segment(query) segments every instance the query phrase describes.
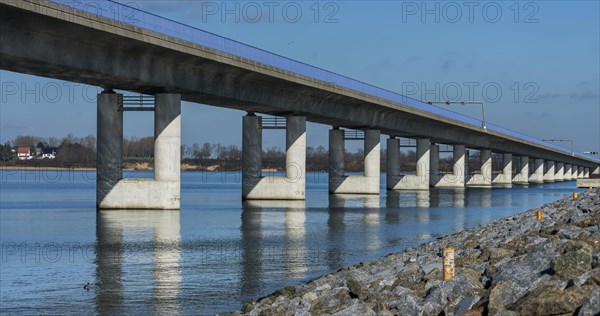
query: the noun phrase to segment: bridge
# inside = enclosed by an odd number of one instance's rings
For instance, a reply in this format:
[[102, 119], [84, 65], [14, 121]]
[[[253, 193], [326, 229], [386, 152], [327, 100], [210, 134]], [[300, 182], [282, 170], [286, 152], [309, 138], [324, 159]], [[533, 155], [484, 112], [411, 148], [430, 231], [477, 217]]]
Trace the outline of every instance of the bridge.
[[[522, 184], [573, 180], [600, 173], [599, 160], [489, 123], [485, 127], [482, 121], [225, 38], [108, 0], [85, 2], [69, 0], [0, 0], [0, 69], [98, 86], [105, 90], [97, 98], [97, 205], [99, 209], [180, 209], [180, 102], [185, 101], [247, 111], [242, 120], [242, 198], [249, 200], [305, 200], [306, 148], [306, 121], [332, 126], [329, 135], [329, 191], [333, 194], [380, 194], [380, 134], [387, 135], [386, 185], [388, 190], [427, 190], [431, 187], [446, 188], [507, 186]], [[123, 111], [137, 110], [127, 104], [128, 100], [114, 90], [132, 91], [151, 96], [149, 111], [154, 111], [155, 145], [155, 179], [122, 179]], [[286, 131], [286, 171], [284, 176], [264, 178], [261, 169], [262, 131], [267, 128], [280, 128]], [[363, 140], [365, 156], [363, 176], [346, 176], [344, 170], [344, 142], [350, 138]], [[400, 174], [399, 138], [416, 139], [417, 164], [414, 174]], [[439, 144], [452, 145], [453, 173], [445, 174], [439, 171]], [[481, 167], [474, 175], [467, 171], [467, 148], [480, 151]], [[493, 152], [502, 156], [502, 169], [495, 175], [492, 166]], [[264, 115], [282, 117], [274, 125]]]

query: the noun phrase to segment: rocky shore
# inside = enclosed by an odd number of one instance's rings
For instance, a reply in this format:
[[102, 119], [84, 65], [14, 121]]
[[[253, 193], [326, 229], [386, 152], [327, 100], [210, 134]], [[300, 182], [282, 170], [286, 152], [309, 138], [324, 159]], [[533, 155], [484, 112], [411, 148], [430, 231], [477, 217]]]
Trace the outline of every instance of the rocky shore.
[[[433, 242], [367, 263], [363, 263], [320, 277], [305, 284], [285, 288], [257, 301], [245, 304], [242, 310], [231, 315], [260, 315], [598, 315], [600, 311], [600, 189], [593, 189], [579, 195], [578, 200], [571, 197], [522, 213], [441, 238]], [[445, 246], [455, 248], [456, 276], [450, 280], [442, 281], [442, 250]], [[536, 214], [539, 209], [543, 212], [543, 220], [538, 220]]]

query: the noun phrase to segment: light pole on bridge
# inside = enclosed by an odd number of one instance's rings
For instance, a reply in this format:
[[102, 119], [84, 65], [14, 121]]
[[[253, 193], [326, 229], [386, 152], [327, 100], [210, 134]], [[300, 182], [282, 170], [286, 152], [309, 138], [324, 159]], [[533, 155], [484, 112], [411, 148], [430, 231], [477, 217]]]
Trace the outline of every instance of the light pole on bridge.
[[575, 155], [574, 148], [574, 144], [573, 140], [561, 139], [547, 139], [549, 140], [544, 140], [542, 141], [553, 142], [570, 142], [571, 144], [571, 153], [574, 157]]
[[483, 129], [487, 129], [486, 123], [485, 112], [484, 102], [480, 101], [428, 101], [430, 102], [426, 102], [431, 105], [434, 104], [442, 104], [449, 105], [453, 104], [468, 105], [481, 105], [482, 113], [482, 127]]

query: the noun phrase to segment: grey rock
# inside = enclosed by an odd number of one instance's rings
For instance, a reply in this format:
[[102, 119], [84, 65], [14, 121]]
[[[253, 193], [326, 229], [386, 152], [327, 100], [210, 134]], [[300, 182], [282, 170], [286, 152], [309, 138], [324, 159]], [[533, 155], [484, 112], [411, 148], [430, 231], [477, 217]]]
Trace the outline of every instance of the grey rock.
[[460, 301], [456, 306], [454, 310], [454, 315], [457, 316], [461, 315], [468, 310], [469, 310], [482, 298], [478, 296], [467, 296], [460, 300]]
[[585, 243], [578, 241], [570, 241], [561, 246], [561, 254], [552, 260], [551, 267], [556, 276], [565, 280], [569, 280], [578, 276], [592, 268], [592, 247]]
[[388, 303], [388, 308], [391, 310], [395, 310], [399, 312], [396, 314], [405, 315], [423, 315], [424, 313], [422, 306], [422, 300], [415, 297], [411, 295], [404, 295], [399, 298]]
[[483, 288], [480, 283], [474, 281], [466, 275], [458, 275], [451, 279], [440, 283], [434, 286], [429, 290], [424, 302], [424, 309], [427, 314], [435, 314], [438, 306], [443, 307], [449, 305], [454, 305], [460, 301], [463, 297], [478, 295]]
[[588, 271], [576, 277], [575, 277], [571, 280], [570, 285], [580, 286], [585, 284], [590, 278], [595, 277], [599, 277], [600, 275], [600, 269], [594, 269], [589, 271]]
[[332, 316], [353, 316], [357, 315], [374, 316], [377, 314], [372, 310], [365, 304], [356, 300], [352, 300], [352, 301], [351, 305], [337, 312], [332, 314]]
[[588, 293], [592, 290], [590, 286], [585, 286], [581, 287], [577, 286], [571, 287], [564, 290], [562, 287], [556, 285], [540, 286], [529, 293], [524, 297], [514, 304], [508, 307], [509, 310], [516, 311], [523, 315], [552, 315], [571, 314], [584, 304]]
[[585, 302], [579, 311], [577, 315], [580, 316], [592, 316], [599, 315], [600, 313], [600, 289], [596, 289], [595, 291], [590, 294], [587, 298]]

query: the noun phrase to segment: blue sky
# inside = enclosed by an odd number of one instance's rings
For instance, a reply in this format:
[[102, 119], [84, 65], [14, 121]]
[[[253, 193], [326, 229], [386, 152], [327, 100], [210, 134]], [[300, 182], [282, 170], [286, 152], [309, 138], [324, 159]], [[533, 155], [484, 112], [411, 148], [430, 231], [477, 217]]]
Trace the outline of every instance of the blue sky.
[[[121, 1], [147, 11], [288, 57], [422, 100], [456, 98], [486, 101], [487, 121], [542, 139], [558, 138], [575, 140], [575, 149], [581, 151], [600, 150], [600, 11], [599, 1], [482, 2], [425, 2], [405, 1], [281, 2], [274, 7], [271, 2], [201, 1]], [[4, 142], [19, 134], [62, 137], [70, 132], [82, 136], [95, 133], [96, 104], [94, 98], [99, 89], [71, 83], [1, 71], [0, 141]], [[208, 142], [241, 145], [241, 112], [185, 102], [182, 106], [182, 141], [187, 144]], [[149, 114], [127, 113], [125, 120], [125, 135], [130, 136], [147, 136], [152, 134], [152, 119]], [[308, 124], [308, 146], [326, 145], [328, 126]], [[284, 135], [280, 132], [266, 132], [264, 146], [284, 146]], [[478, 107], [456, 105], [449, 109], [478, 118], [482, 116]], [[223, 15], [224, 8], [233, 13]]]

